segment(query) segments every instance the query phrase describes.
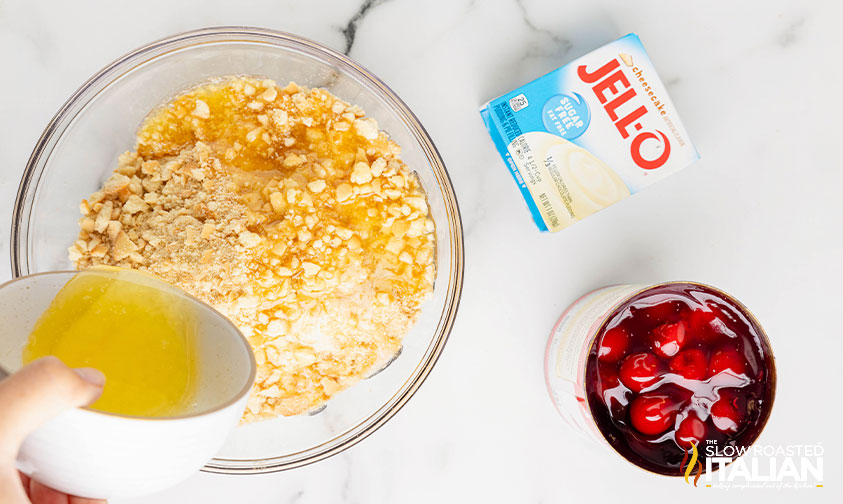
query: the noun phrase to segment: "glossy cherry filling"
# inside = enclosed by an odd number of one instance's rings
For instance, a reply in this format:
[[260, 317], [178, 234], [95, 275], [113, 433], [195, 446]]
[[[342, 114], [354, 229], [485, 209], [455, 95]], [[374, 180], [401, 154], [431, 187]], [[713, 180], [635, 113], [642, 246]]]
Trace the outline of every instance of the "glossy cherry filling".
[[608, 442], [625, 458], [649, 471], [671, 475], [684, 474], [683, 459], [695, 444], [704, 471], [707, 446], [747, 446], [754, 442], [767, 420], [774, 397], [775, 379], [774, 364], [768, 341], [754, 319], [733, 299], [711, 288], [696, 284], [674, 283], [650, 288], [634, 296], [611, 314], [597, 336], [586, 363], [586, 388], [588, 403], [597, 425]]

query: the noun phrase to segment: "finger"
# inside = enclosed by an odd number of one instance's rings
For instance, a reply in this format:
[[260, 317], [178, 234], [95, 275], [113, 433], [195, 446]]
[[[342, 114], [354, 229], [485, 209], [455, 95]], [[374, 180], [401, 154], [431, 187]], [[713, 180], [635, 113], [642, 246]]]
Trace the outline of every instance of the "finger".
[[23, 487], [27, 495], [28, 498], [29, 496], [30, 477], [27, 475], [21, 472], [19, 472], [19, 474], [21, 481]]
[[66, 409], [88, 405], [100, 396], [105, 379], [100, 372], [88, 368], [73, 370], [54, 357], [44, 357], [29, 364], [0, 383], [0, 409], [3, 413], [0, 417], [0, 464], [4, 461], [13, 461], [25, 437], [46, 421]]
[[106, 504], [104, 500], [82, 498], [64, 494], [33, 480], [30, 486], [30, 491], [32, 504]]
[[91, 499], [73, 496], [69, 496], [69, 504], [107, 504], [107, 500]]
[[69, 499], [67, 495], [41, 484], [34, 480], [32, 480], [30, 484], [29, 493], [32, 504], [69, 504]]

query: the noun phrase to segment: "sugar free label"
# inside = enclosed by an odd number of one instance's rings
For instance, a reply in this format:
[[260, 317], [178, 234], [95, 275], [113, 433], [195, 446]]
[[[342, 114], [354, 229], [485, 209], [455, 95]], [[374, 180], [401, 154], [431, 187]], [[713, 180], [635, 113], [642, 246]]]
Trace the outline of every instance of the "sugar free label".
[[591, 117], [589, 108], [584, 98], [576, 92], [571, 94], [559, 94], [555, 95], [545, 102], [542, 112], [543, 125], [548, 132], [558, 135], [568, 140], [581, 136], [589, 126]]

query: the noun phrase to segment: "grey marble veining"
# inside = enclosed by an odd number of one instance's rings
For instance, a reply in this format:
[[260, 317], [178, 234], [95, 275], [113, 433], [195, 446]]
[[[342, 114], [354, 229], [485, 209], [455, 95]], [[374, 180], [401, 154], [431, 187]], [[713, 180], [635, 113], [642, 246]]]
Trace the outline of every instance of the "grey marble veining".
[[345, 45], [343, 53], [347, 55], [351, 52], [354, 42], [358, 26], [364, 19], [370, 10], [385, 2], [386, 0], [365, 0], [360, 6], [359, 8], [344, 26], [340, 29], [340, 33], [345, 37]]

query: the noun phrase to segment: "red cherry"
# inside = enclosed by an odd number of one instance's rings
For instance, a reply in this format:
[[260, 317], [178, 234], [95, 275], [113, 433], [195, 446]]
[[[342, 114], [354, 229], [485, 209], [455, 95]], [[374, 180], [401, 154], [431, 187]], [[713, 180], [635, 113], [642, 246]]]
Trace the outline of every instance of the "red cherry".
[[657, 435], [664, 432], [673, 425], [679, 405], [668, 396], [664, 395], [648, 394], [643, 394], [633, 399], [630, 405], [629, 412], [632, 425], [636, 430], [646, 435]]
[[737, 431], [741, 420], [741, 416], [738, 410], [733, 403], [726, 398], [721, 398], [711, 406], [711, 414], [712, 422], [719, 431], [726, 433], [733, 433]]
[[664, 358], [670, 358], [677, 354], [685, 342], [685, 325], [683, 321], [674, 323], [662, 324], [654, 329], [652, 333], [653, 349], [655, 353]]
[[598, 352], [598, 358], [606, 362], [616, 362], [624, 356], [629, 344], [629, 334], [624, 328], [617, 326], [605, 332], [601, 340]]
[[686, 319], [689, 336], [709, 344], [714, 342], [719, 338], [719, 333], [713, 324], [716, 320], [716, 314], [710, 311], [701, 309], [695, 309], [688, 314]]
[[625, 393], [624, 389], [615, 390], [620, 384], [617, 371], [614, 367], [604, 366], [600, 366], [598, 382], [596, 389], [600, 397], [611, 413], [613, 417], [623, 417], [625, 414], [625, 407], [619, 399], [619, 394], [621, 397]]
[[699, 447], [706, 434], [706, 428], [705, 423], [701, 420], [693, 413], [692, 413], [681, 422], [676, 432], [676, 441], [679, 446], [683, 448], [690, 448], [692, 443]]
[[615, 388], [620, 384], [617, 371], [612, 367], [604, 366], [600, 366], [599, 373], [599, 382], [598, 391], [602, 394], [606, 391]]
[[710, 301], [706, 303], [707, 308], [713, 312], [716, 316], [715, 326], [719, 326], [719, 330], [725, 334], [729, 335], [730, 337], [734, 337], [738, 336], [729, 328], [729, 322], [735, 323], [737, 319], [733, 309], [728, 305], [716, 302]]
[[619, 375], [621, 382], [627, 387], [635, 393], [639, 393], [644, 389], [657, 382], [660, 376], [662, 368], [661, 362], [653, 355], [649, 353], [637, 353], [629, 356], [621, 363]]
[[688, 379], [699, 380], [703, 379], [706, 375], [707, 369], [707, 361], [705, 353], [701, 350], [697, 349], [688, 349], [680, 352], [669, 361], [669, 366], [672, 371]]
[[735, 339], [739, 336], [727, 325], [726, 321], [733, 318], [715, 304], [708, 304], [707, 308], [694, 310], [687, 316], [688, 328], [691, 336], [700, 340], [707, 344], [712, 344], [723, 338]]
[[709, 370], [711, 377], [727, 369], [731, 370], [737, 374], [743, 374], [745, 371], [745, 363], [743, 358], [735, 347], [727, 346], [716, 350], [712, 355]]
[[649, 321], [655, 324], [665, 321], [671, 314], [678, 313], [680, 308], [680, 303], [668, 301], [641, 308], [639, 308], [642, 314], [649, 319]]

